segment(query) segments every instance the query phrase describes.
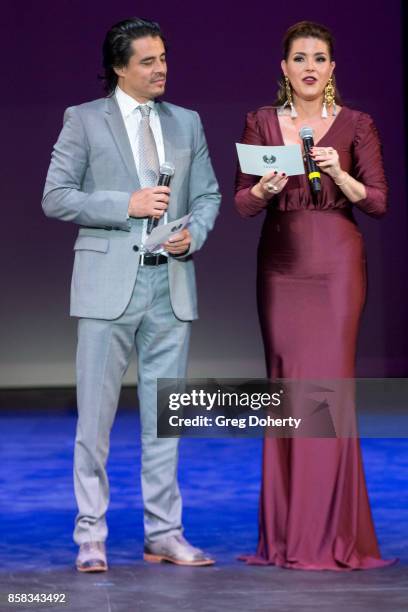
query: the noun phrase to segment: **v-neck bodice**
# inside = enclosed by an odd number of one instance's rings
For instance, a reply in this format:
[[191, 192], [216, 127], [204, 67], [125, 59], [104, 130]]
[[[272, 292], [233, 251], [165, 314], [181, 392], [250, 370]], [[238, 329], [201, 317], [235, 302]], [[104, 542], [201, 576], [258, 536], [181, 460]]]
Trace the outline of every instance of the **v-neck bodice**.
[[[366, 185], [367, 198], [357, 203], [358, 207], [373, 215], [379, 214], [377, 209], [384, 207], [387, 188], [382, 162], [380, 141], [374, 123], [369, 115], [343, 106], [335, 120], [317, 144], [332, 147], [338, 151], [341, 168]], [[250, 189], [260, 178], [237, 171], [236, 183], [236, 204], [243, 216], [251, 216], [265, 209], [286, 211], [307, 209], [314, 210], [322, 210], [352, 207], [350, 203], [340, 189], [326, 173], [321, 173], [321, 192], [317, 203], [313, 202], [306, 175], [291, 176], [284, 190], [267, 203], [250, 193]], [[245, 144], [268, 145], [284, 145], [284, 140], [277, 114], [277, 107], [266, 106], [248, 114], [245, 129], [241, 142]]]
[[[343, 110], [342, 108], [338, 113], [334, 120], [333, 120], [328, 128], [317, 141], [314, 142], [315, 146], [324, 146], [324, 142], [326, 139], [326, 137], [330, 138], [332, 129], [338, 122], [342, 123], [340, 118]], [[293, 143], [286, 143], [284, 137], [283, 133], [282, 126], [279, 121], [278, 113], [275, 113], [276, 120], [278, 125], [278, 130], [280, 134], [281, 138], [281, 144], [284, 145], [289, 144]]]

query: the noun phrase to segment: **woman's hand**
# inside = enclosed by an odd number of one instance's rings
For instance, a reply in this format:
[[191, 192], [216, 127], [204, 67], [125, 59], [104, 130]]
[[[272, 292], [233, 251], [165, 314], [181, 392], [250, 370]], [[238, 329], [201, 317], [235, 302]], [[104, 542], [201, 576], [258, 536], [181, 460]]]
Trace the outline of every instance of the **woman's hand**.
[[331, 147], [324, 147], [314, 146], [311, 150], [311, 156], [319, 168], [331, 177], [336, 183], [340, 182], [344, 174], [345, 174], [341, 168], [337, 151]]
[[356, 203], [367, 198], [367, 191], [364, 185], [355, 179], [340, 167], [339, 158], [337, 151], [330, 147], [324, 147], [314, 146], [311, 150], [311, 155], [318, 167], [332, 178], [334, 182], [350, 202]]
[[256, 196], [265, 200], [268, 200], [275, 195], [279, 194], [283, 189], [286, 185], [289, 177], [283, 172], [275, 171], [271, 171], [262, 177], [258, 183], [251, 189], [251, 193]]

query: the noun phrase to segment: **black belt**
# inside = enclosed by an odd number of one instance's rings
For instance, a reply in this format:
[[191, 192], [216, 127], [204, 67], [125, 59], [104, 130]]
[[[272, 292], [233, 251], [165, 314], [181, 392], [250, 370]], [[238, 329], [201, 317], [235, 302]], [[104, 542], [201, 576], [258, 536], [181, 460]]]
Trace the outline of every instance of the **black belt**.
[[148, 254], [141, 255], [141, 257], [140, 261], [141, 265], [151, 266], [155, 266], [165, 264], [169, 263], [168, 262], [168, 257], [165, 256], [161, 254], [156, 254], [146, 253]]

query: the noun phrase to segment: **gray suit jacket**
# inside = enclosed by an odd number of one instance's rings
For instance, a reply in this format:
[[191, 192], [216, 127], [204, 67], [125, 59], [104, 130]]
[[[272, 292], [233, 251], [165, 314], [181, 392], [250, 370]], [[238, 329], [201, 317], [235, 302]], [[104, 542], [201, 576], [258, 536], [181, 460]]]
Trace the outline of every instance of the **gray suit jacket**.
[[[114, 319], [123, 313], [131, 297], [138, 269], [139, 253], [132, 247], [140, 245], [143, 219], [132, 220], [133, 228], [127, 217], [128, 204], [132, 192], [141, 189], [126, 129], [115, 96], [68, 108], [64, 117], [64, 125], [54, 149], [46, 181], [42, 205], [47, 216], [76, 223], [81, 226], [74, 246], [75, 258], [71, 289], [71, 316]], [[171, 303], [176, 316], [183, 321], [197, 318], [197, 304], [194, 269], [192, 254], [202, 246], [209, 230], [213, 227], [221, 199], [209, 156], [201, 121], [197, 113], [168, 103], [158, 102], [157, 106], [163, 133], [166, 160], [175, 163], [175, 173], [172, 179], [168, 216], [169, 222], [192, 211], [191, 234], [193, 240], [187, 257], [169, 257], [168, 271]]]

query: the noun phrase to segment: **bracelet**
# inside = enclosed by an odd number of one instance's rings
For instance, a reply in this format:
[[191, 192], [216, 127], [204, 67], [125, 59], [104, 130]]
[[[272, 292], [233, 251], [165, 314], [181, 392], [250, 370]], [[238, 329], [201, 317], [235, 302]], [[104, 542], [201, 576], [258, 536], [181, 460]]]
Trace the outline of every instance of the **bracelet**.
[[350, 177], [350, 175], [346, 173], [346, 178], [343, 182], [339, 183], [338, 183], [335, 181], [334, 181], [337, 186], [341, 186], [345, 185], [348, 181]]

